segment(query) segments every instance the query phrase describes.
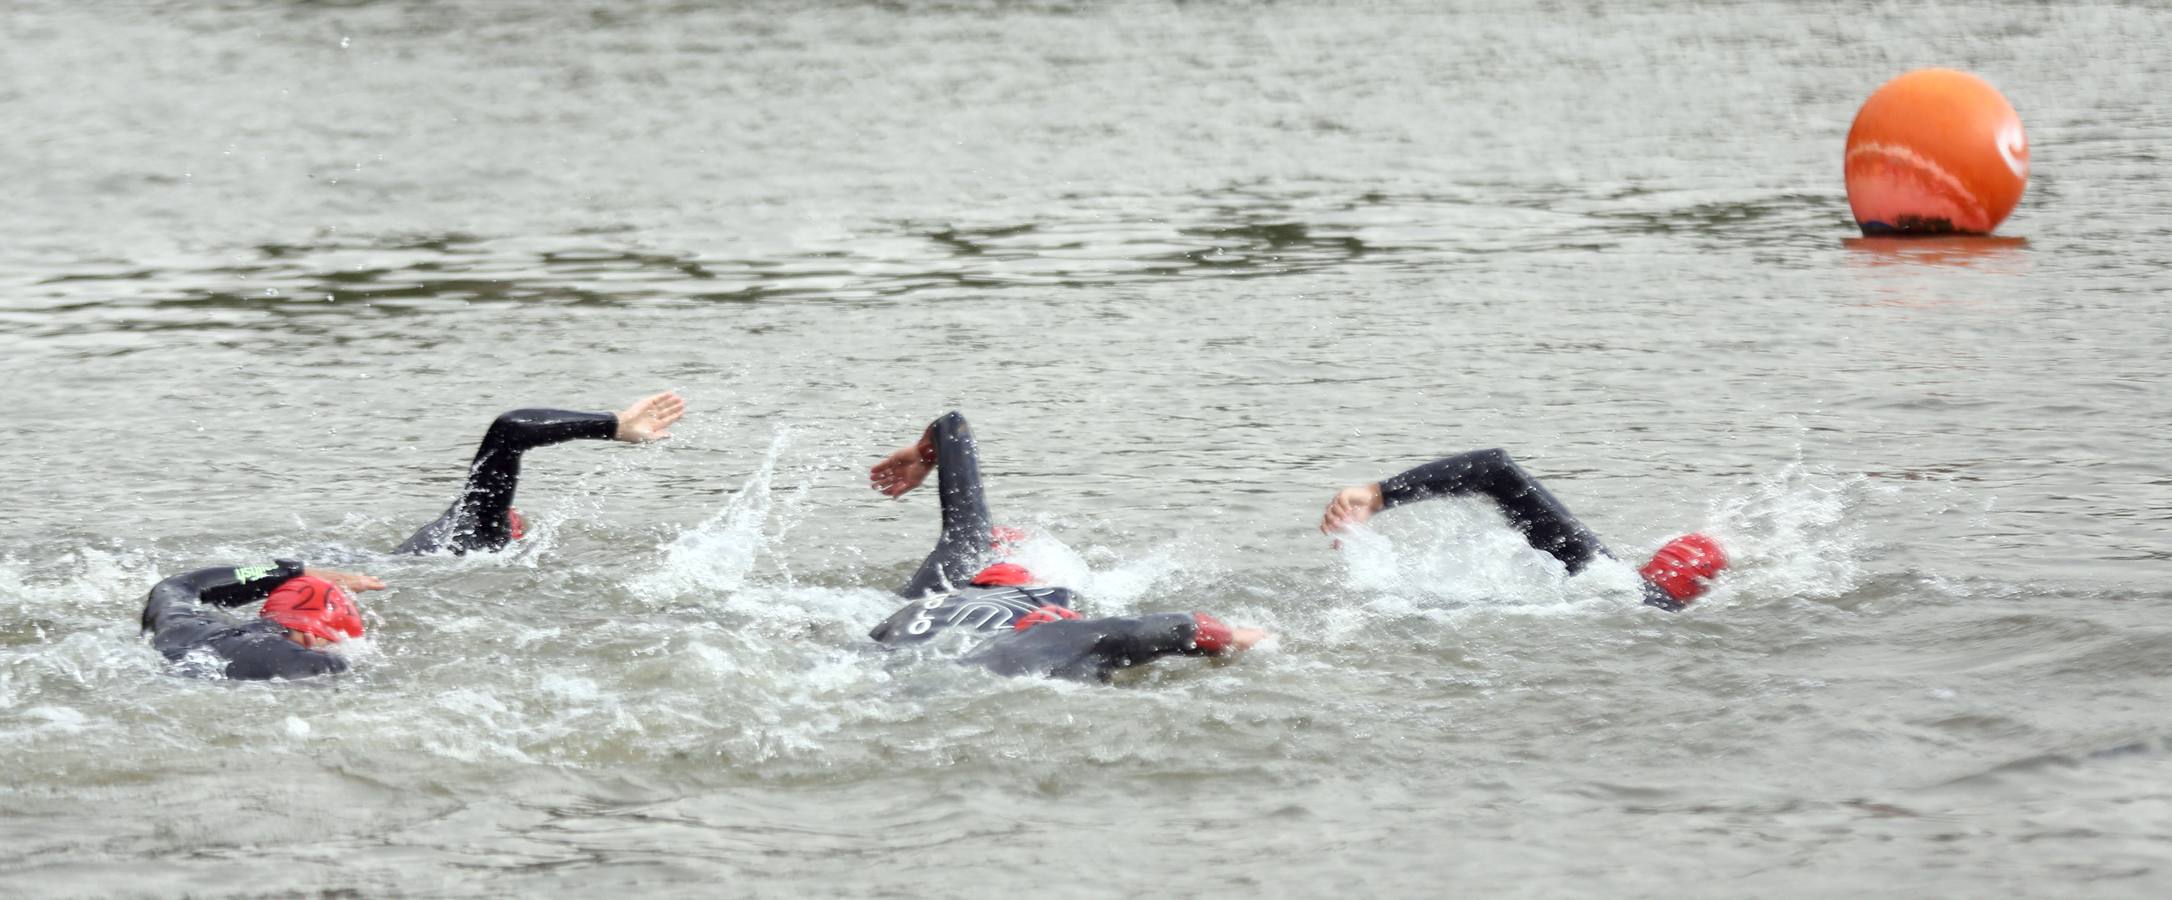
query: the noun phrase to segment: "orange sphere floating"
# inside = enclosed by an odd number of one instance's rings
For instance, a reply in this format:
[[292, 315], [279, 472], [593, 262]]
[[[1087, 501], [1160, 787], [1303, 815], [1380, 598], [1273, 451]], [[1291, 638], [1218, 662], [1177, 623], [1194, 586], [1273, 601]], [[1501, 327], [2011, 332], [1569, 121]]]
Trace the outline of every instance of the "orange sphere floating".
[[2001, 94], [1983, 79], [1957, 70], [1931, 68], [1908, 72], [1879, 87], [1859, 110], [1846, 139], [1845, 182], [1853, 216], [1865, 235], [1989, 233], [2013, 210], [2027, 185], [2029, 148], [2018, 115]]

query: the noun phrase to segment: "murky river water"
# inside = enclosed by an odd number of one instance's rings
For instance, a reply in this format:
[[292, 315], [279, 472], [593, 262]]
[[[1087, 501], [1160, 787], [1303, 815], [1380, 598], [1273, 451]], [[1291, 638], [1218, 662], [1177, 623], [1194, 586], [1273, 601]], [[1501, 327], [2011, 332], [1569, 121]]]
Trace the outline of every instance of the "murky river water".
[[[301, 3], [26, 4], [1, 12], [0, 381], [11, 417], [0, 472], [0, 893], [15, 895], [860, 895], [2161, 896], [2172, 883], [2172, 607], [2166, 381], [2172, 253], [2170, 12], [2153, 4], [1460, 4], [1457, 8], [1314, 5]], [[951, 407], [976, 423], [999, 515], [1039, 530], [1030, 554], [1106, 612], [1206, 609], [1280, 635], [1241, 661], [1164, 663], [1110, 688], [1009, 680], [872, 653], [862, 638], [935, 534], [932, 496], [887, 502], [864, 488], [865, 467]], [[1850, 244], [1839, 147], [1857, 102], [1894, 73], [1932, 63], [1976, 70], [2006, 91], [2029, 128], [2036, 174], [2002, 244]], [[135, 632], [144, 590], [164, 575], [279, 555], [376, 572], [395, 588], [365, 597], [373, 629], [351, 675], [323, 684], [237, 684], [172, 678]], [[1626, 564], [1566, 580], [1481, 509], [1445, 502], [1394, 513], [1335, 553], [1311, 527], [1332, 491], [1462, 448], [1507, 447], [1629, 559], [1693, 527], [1728, 540], [1739, 566], [1723, 588], [1681, 616], [1635, 606]], [[666, 446], [566, 445], [531, 454], [521, 497], [538, 535], [515, 552], [462, 559], [381, 555], [448, 501], [487, 419], [517, 405], [606, 409], [669, 386], [696, 409]]]

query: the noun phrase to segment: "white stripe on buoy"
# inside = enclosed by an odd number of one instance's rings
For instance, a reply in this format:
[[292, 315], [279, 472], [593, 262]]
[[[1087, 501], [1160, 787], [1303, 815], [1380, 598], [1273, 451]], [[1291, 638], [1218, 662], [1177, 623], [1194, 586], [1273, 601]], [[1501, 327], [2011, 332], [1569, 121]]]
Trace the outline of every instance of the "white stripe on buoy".
[[[1932, 160], [1903, 145], [1879, 143], [1864, 143], [1850, 149], [1845, 160], [1852, 163], [1857, 156], [1877, 154], [1906, 163], [1930, 175], [1950, 189], [1956, 197], [1962, 198], [1979, 220], [1987, 218], [1981, 201], [1963, 182]], [[2001, 151], [2006, 151], [2002, 140]]]

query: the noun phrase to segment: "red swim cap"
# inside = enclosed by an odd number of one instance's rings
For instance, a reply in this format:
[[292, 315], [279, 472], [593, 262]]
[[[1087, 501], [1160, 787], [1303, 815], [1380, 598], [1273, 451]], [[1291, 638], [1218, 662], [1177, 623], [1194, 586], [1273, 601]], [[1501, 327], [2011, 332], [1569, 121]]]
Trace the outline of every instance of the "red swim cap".
[[506, 514], [507, 524], [512, 540], [519, 540], [524, 538], [525, 530], [525, 519], [518, 510], [509, 507]]
[[1196, 628], [1193, 643], [1196, 649], [1209, 654], [1218, 655], [1227, 650], [1233, 638], [1233, 631], [1231, 627], [1206, 613], [1195, 612], [1194, 616]]
[[1018, 564], [1006, 562], [999, 562], [988, 566], [972, 577], [969, 583], [974, 586], [990, 586], [1019, 587], [1033, 584], [1036, 580], [1030, 571]]
[[344, 590], [320, 578], [301, 576], [287, 580], [270, 594], [260, 612], [261, 617], [270, 619], [291, 630], [302, 632], [334, 642], [364, 635], [364, 626], [355, 602]]
[[1024, 632], [1037, 625], [1062, 619], [1081, 619], [1080, 614], [1068, 608], [1051, 604], [1043, 606], [1015, 620], [1013, 627], [1017, 632]]
[[1675, 601], [1685, 603], [1705, 593], [1710, 583], [1728, 564], [1727, 556], [1717, 541], [1707, 535], [1692, 533], [1676, 538], [1659, 548], [1640, 572], [1644, 579], [1658, 586]]

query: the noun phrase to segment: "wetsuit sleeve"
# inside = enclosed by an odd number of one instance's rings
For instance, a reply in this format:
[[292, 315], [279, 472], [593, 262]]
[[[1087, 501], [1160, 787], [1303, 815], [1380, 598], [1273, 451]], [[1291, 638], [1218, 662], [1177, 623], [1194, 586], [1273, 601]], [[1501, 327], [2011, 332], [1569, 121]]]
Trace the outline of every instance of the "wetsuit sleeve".
[[899, 594], [913, 598], [951, 586], [962, 585], [992, 557], [993, 522], [985, 500], [975, 437], [962, 414], [953, 410], [928, 425], [926, 436], [935, 448], [942, 530], [936, 546]]
[[156, 632], [169, 619], [195, 611], [201, 615], [201, 605], [233, 607], [263, 600], [285, 582], [304, 573], [304, 564], [290, 560], [275, 560], [272, 566], [222, 567], [202, 569], [167, 578], [152, 587], [141, 621], [143, 631]]
[[616, 414], [544, 409], [520, 409], [505, 413], [494, 419], [474, 457], [462, 493], [449, 510], [407, 540], [394, 552], [417, 555], [446, 549], [457, 553], [503, 548], [512, 538], [508, 516], [518, 483], [522, 455], [529, 449], [579, 439], [612, 439], [618, 426]]
[[1491, 499], [1532, 546], [1561, 560], [1574, 575], [1598, 556], [1612, 554], [1557, 499], [1499, 448], [1464, 453], [1422, 465], [1379, 482], [1384, 510], [1439, 496], [1481, 495]]
[[1138, 616], [1114, 617], [1094, 621], [1103, 631], [1096, 649], [1105, 672], [1144, 664], [1168, 655], [1211, 655], [1195, 646], [1199, 619], [1192, 613], [1163, 613]]
[[222, 642], [218, 649], [227, 659], [224, 676], [237, 680], [297, 679], [347, 671], [347, 662], [340, 656], [304, 648], [275, 633], [259, 632]]

